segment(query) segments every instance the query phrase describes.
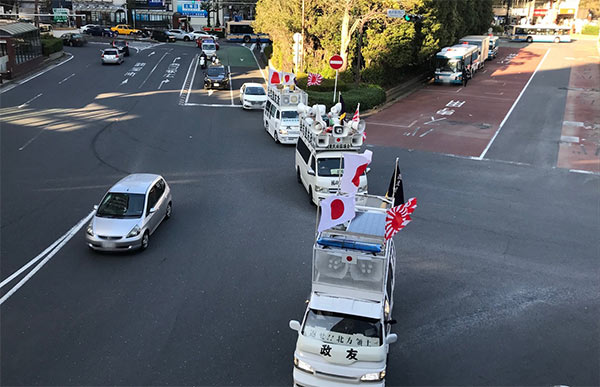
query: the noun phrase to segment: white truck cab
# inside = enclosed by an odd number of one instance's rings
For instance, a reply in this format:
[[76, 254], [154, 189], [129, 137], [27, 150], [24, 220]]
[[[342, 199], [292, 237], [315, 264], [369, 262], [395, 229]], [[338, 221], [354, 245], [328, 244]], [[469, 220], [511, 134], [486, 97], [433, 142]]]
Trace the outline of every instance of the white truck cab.
[[[337, 192], [340, 182], [340, 178], [343, 173], [343, 153], [358, 153], [363, 145], [364, 120], [359, 126], [348, 122], [340, 122], [334, 113], [332, 120], [337, 123], [328, 128], [330, 117], [325, 112], [325, 105], [316, 105], [311, 108], [301, 104], [298, 109], [300, 113], [300, 137], [297, 142], [295, 156], [295, 169], [298, 181], [307, 191], [311, 202], [318, 205], [321, 200]], [[366, 171], [360, 178], [358, 193], [367, 193], [368, 186]]]
[[386, 211], [393, 206], [390, 199], [369, 195], [356, 195], [356, 217], [347, 224], [339, 225], [319, 233], [313, 247], [312, 280], [311, 295], [302, 321], [292, 320], [289, 324], [290, 328], [298, 332], [294, 361], [294, 386], [345, 386], [361, 384], [368, 386], [383, 386], [385, 382], [387, 356], [390, 345], [397, 340], [397, 335], [391, 332], [392, 320], [394, 277], [396, 261], [393, 239], [385, 240], [385, 227]]
[[297, 109], [298, 104], [302, 103], [304, 104], [308, 103], [308, 97], [307, 93], [300, 89], [293, 86], [287, 86], [269, 85], [267, 96], [267, 101], [263, 113], [263, 118], [265, 130], [272, 136], [275, 141], [284, 144], [296, 144], [299, 136], [299, 115]]

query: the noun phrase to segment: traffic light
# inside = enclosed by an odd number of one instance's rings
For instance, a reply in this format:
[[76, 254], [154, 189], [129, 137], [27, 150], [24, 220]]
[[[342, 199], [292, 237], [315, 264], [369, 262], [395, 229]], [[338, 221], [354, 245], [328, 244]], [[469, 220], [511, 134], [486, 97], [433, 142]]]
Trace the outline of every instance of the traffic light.
[[421, 21], [423, 17], [422, 15], [412, 14], [405, 14], [404, 16], [404, 20], [408, 22], [419, 22]]

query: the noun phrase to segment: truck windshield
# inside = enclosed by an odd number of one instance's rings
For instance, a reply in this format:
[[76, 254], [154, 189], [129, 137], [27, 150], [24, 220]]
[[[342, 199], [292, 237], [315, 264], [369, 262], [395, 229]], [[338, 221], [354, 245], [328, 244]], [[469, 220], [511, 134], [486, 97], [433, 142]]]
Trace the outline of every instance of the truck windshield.
[[340, 158], [321, 158], [317, 160], [317, 175], [325, 177], [332, 177], [340, 175], [343, 173], [343, 169], [344, 163], [342, 158], [340, 165]]
[[459, 71], [459, 64], [458, 66], [459, 61], [458, 59], [448, 58], [436, 58], [436, 71], [443, 72], [450, 72], [454, 73]]
[[377, 347], [381, 345], [382, 341], [382, 332], [380, 320], [368, 318], [324, 311], [310, 309], [307, 316], [302, 332], [304, 336], [313, 338], [328, 343], [339, 345], [358, 347]]
[[282, 113], [282, 119], [298, 119], [298, 112], [295, 110], [283, 110]]

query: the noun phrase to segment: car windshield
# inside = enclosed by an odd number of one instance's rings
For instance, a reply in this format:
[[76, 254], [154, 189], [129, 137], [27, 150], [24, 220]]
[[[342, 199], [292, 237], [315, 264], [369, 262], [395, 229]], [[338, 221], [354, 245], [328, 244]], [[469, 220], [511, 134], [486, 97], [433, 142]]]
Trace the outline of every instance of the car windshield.
[[205, 50], [216, 50], [216, 48], [215, 44], [210, 43], [208, 44], [204, 43], [206, 44], [202, 44], [202, 49]]
[[225, 73], [225, 72], [223, 67], [210, 67], [207, 72], [209, 76], [215, 76], [224, 75]]
[[304, 336], [320, 340], [320, 341], [333, 344], [356, 347], [379, 347], [382, 343], [382, 332], [380, 320], [368, 318], [318, 310], [309, 309], [302, 332]]
[[[317, 176], [330, 177], [341, 175], [343, 172], [343, 159], [337, 158], [321, 158], [317, 160]], [[339, 163], [341, 159], [341, 164]]]
[[247, 87], [245, 91], [245, 94], [250, 95], [265, 95], [265, 92], [263, 88], [261, 87]]
[[145, 195], [143, 194], [117, 193], [109, 192], [105, 196], [96, 213], [96, 216], [100, 217], [115, 218], [138, 218], [142, 216], [144, 207]]
[[126, 42], [121, 40], [122, 41], [115, 41], [113, 44], [116, 46], [125, 46], [127, 43]]
[[79, 34], [74, 34], [73, 33], [72, 38], [80, 38], [83, 37]]
[[295, 110], [284, 110], [281, 112], [282, 118], [283, 119], [298, 119], [298, 112]]
[[113, 50], [105, 50], [104, 53], [106, 55], [117, 55], [117, 52]]
[[453, 72], [453, 73], [458, 71], [458, 65], [459, 61], [458, 59], [444, 58], [436, 58], [436, 69], [437, 71], [448, 72]]

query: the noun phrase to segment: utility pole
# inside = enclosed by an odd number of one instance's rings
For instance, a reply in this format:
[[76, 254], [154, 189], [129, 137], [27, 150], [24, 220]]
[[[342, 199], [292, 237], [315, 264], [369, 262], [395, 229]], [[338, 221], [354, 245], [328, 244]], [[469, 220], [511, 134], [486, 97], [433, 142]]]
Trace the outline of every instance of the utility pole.
[[300, 70], [304, 72], [304, 43], [305, 23], [305, 0], [302, 0], [302, 23], [301, 30], [302, 38], [300, 50]]
[[38, 17], [39, 11], [39, 5], [38, 0], [35, 0], [35, 6], [34, 4], [35, 10], [34, 23], [36, 27], [39, 27], [39, 15]]
[[512, 0], [507, 0], [507, 11], [504, 26], [510, 25], [509, 19], [510, 17], [510, 9], [512, 5]]

